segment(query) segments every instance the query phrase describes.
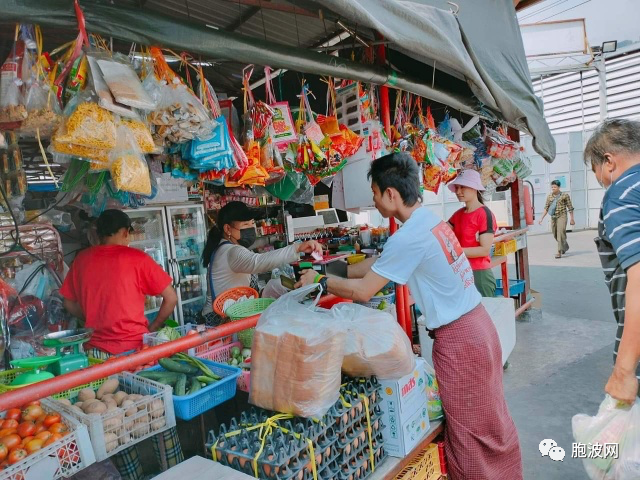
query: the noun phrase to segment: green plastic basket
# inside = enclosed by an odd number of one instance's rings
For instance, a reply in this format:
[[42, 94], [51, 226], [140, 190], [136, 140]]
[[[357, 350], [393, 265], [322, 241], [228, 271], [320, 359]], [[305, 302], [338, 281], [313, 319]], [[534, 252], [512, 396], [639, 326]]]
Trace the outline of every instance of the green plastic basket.
[[255, 331], [255, 328], [250, 328], [237, 333], [238, 341], [240, 341], [244, 349], [245, 348], [251, 349], [254, 335]]
[[232, 320], [238, 320], [262, 313], [269, 306], [276, 300], [269, 298], [258, 298], [256, 299], [251, 299], [234, 304], [225, 310], [225, 314]]

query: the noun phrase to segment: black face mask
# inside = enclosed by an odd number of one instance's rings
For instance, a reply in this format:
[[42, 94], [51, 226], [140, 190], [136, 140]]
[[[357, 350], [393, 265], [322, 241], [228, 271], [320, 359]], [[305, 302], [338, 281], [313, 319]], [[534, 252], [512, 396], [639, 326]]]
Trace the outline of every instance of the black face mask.
[[237, 241], [239, 245], [248, 248], [255, 243], [257, 236], [256, 230], [253, 226], [249, 228], [245, 228], [240, 230], [241, 238]]

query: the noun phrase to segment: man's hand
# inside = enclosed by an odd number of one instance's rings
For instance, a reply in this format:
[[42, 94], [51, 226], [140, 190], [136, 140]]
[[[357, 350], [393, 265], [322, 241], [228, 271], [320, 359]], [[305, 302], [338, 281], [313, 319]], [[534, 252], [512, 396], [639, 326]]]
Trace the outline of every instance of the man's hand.
[[575, 220], [572, 218], [570, 221], [570, 225], [573, 226], [575, 226]]
[[297, 244], [297, 253], [305, 253], [310, 254], [314, 252], [321, 254], [323, 253], [322, 244], [314, 240], [310, 240]]
[[639, 387], [638, 380], [635, 375], [635, 372], [621, 372], [614, 368], [613, 372], [608, 381], [605, 387], [605, 392], [618, 401], [628, 404], [633, 404], [636, 400]]
[[318, 274], [315, 270], [310, 269], [301, 271], [300, 281], [295, 284], [296, 289], [313, 284], [315, 279]]
[[540, 225], [542, 225], [543, 222], [543, 218], [541, 218], [538, 223]]

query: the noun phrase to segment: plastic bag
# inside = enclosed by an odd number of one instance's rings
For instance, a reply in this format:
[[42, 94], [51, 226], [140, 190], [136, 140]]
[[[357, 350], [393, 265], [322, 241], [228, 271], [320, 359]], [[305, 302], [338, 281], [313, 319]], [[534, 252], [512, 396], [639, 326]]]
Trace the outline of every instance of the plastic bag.
[[36, 137], [38, 132], [41, 138], [49, 138], [58, 126], [62, 119], [62, 112], [55, 94], [51, 86], [41, 79], [38, 79], [31, 84], [27, 91], [25, 104], [28, 116], [22, 123], [19, 130], [19, 134], [23, 137]]
[[316, 309], [317, 298], [313, 305], [306, 306], [300, 303], [305, 297], [319, 289], [317, 283], [285, 294], [268, 307], [261, 316], [255, 331], [252, 347], [252, 377], [249, 403], [263, 408], [304, 417], [322, 417], [339, 398], [345, 334], [343, 323], [328, 311]]
[[[617, 401], [607, 394], [594, 417], [584, 414], [575, 415], [572, 420], [573, 436], [577, 443], [586, 445], [586, 457], [583, 461], [586, 470], [591, 480], [603, 480], [607, 479], [624, 480], [635, 480], [640, 478], [640, 403], [637, 399], [633, 406], [619, 406]], [[608, 449], [617, 448], [618, 458]]]
[[138, 76], [131, 65], [128, 58], [120, 54], [104, 54], [100, 56], [94, 56], [101, 71], [103, 79], [109, 88], [116, 102], [131, 107], [149, 111], [155, 109], [156, 103], [143, 88]]
[[[22, 78], [22, 65], [26, 47], [25, 42], [21, 39], [17, 38], [17, 30], [16, 32], [16, 40], [9, 55], [3, 64], [0, 70], [0, 123], [5, 123], [20, 122], [27, 117], [27, 112], [24, 102], [22, 87], [23, 83]], [[6, 129], [10, 125], [4, 125], [2, 129]]]
[[114, 115], [92, 101], [90, 91], [82, 98], [78, 98], [77, 106], [70, 104], [65, 112], [66, 118], [63, 124], [54, 137], [54, 143], [65, 143], [95, 149], [110, 150], [116, 146], [116, 123]]
[[117, 130], [118, 140], [118, 145], [109, 153], [109, 159], [111, 163], [111, 174], [114, 185], [119, 191], [129, 192], [148, 196], [152, 194], [151, 181], [148, 167], [144, 156], [141, 152], [133, 136], [128, 128], [121, 126]]
[[415, 367], [415, 359], [411, 345], [406, 334], [390, 314], [380, 310], [376, 310], [355, 304], [340, 304], [331, 310], [337, 322], [343, 322], [346, 326], [347, 331], [342, 371], [348, 375], [354, 377], [365, 377], [376, 376], [381, 379], [398, 379], [411, 373]]

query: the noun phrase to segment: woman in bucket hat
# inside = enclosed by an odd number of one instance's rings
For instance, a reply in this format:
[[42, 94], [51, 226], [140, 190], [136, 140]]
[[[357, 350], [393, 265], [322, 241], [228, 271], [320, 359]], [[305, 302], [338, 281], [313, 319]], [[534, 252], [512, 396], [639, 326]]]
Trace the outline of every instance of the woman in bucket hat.
[[468, 169], [460, 172], [454, 181], [447, 186], [465, 206], [452, 215], [449, 222], [467, 257], [473, 270], [476, 287], [483, 297], [495, 297], [496, 281], [491, 268], [491, 249], [496, 228], [496, 219], [490, 209], [484, 205], [484, 200], [481, 192], [485, 190], [482, 184], [480, 175], [476, 170]]

